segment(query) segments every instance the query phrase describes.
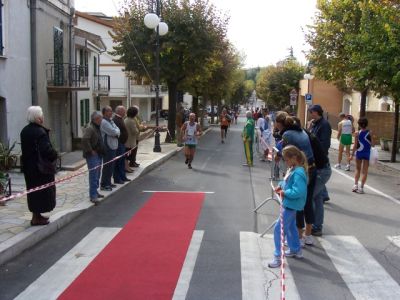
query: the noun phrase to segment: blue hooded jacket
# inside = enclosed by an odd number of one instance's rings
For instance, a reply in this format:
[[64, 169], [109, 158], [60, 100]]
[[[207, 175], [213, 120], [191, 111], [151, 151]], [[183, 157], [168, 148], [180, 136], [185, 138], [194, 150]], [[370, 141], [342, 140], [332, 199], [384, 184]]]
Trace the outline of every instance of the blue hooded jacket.
[[290, 172], [285, 178], [285, 180], [280, 182], [279, 185], [284, 192], [283, 205], [286, 208], [292, 209], [298, 211], [302, 211], [305, 205], [307, 196], [307, 176], [303, 167], [299, 166], [293, 168]]

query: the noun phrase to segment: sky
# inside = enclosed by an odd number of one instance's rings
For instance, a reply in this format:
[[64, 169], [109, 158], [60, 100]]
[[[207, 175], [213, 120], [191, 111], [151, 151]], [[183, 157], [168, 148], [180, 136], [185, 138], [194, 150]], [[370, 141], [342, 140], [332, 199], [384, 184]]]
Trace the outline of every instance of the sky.
[[[210, 0], [218, 9], [230, 16], [230, 22], [228, 28], [228, 38], [240, 53], [244, 54], [245, 58], [245, 67], [260, 67], [275, 64], [289, 55], [289, 48], [293, 47], [295, 57], [302, 63], [307, 63], [303, 52], [309, 48], [304, 39], [304, 31], [308, 31], [306, 25], [311, 25], [316, 11], [316, 0], [248, 0], [244, 1], [234, 0]], [[80, 11], [102, 12], [108, 15], [117, 15], [117, 9], [121, 0], [75, 0], [75, 8]]]

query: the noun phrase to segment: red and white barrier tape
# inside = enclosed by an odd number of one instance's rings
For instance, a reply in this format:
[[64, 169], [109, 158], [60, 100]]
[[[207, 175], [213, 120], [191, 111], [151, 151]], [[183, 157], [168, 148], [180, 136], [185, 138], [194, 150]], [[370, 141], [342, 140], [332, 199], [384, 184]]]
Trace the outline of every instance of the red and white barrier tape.
[[[95, 170], [113, 162], [121, 158], [122, 157], [130, 155], [131, 151], [132, 151], [139, 146], [135, 146], [135, 147], [118, 156], [107, 162], [95, 167], [94, 168], [78, 172], [71, 175], [40, 186], [14, 194], [8, 197], [2, 198], [0, 199], [0, 203], [4, 203], [7, 201], [24, 196], [28, 194], [42, 190], [58, 184], [69, 180], [75, 177], [77, 177], [91, 171]], [[156, 129], [154, 129], [152, 133], [154, 133]], [[170, 134], [167, 128], [169, 136]]]

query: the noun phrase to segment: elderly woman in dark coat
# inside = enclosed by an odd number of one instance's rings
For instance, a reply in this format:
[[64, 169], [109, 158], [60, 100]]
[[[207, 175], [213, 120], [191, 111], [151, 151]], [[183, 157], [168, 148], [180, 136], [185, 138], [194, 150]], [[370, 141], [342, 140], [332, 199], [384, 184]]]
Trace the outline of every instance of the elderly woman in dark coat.
[[[23, 128], [20, 135], [21, 141], [21, 148], [22, 152], [21, 161], [27, 189], [31, 189], [56, 180], [54, 174], [44, 174], [38, 170], [39, 152], [42, 159], [53, 163], [57, 158], [57, 153], [52, 146], [49, 137], [49, 130], [43, 126], [44, 119], [41, 107], [37, 106], [32, 106], [28, 108], [28, 113], [27, 117], [29, 124]], [[31, 226], [42, 225], [46, 225], [50, 222], [47, 217], [40, 215], [43, 213], [52, 211], [56, 204], [56, 187], [52, 186], [41, 190], [27, 194], [28, 207], [32, 214]]]

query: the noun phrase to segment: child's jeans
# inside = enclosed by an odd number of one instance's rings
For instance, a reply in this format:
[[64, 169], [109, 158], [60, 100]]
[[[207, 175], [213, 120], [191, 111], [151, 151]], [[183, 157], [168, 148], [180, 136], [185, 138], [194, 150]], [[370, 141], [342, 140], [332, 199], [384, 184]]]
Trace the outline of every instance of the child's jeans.
[[[300, 247], [301, 247], [297, 228], [296, 223], [296, 210], [291, 209], [287, 208], [283, 208], [283, 214], [284, 234], [286, 238], [288, 246], [291, 251], [296, 253], [300, 251]], [[281, 223], [279, 217], [274, 229], [274, 241], [275, 247], [274, 256], [281, 256]]]

